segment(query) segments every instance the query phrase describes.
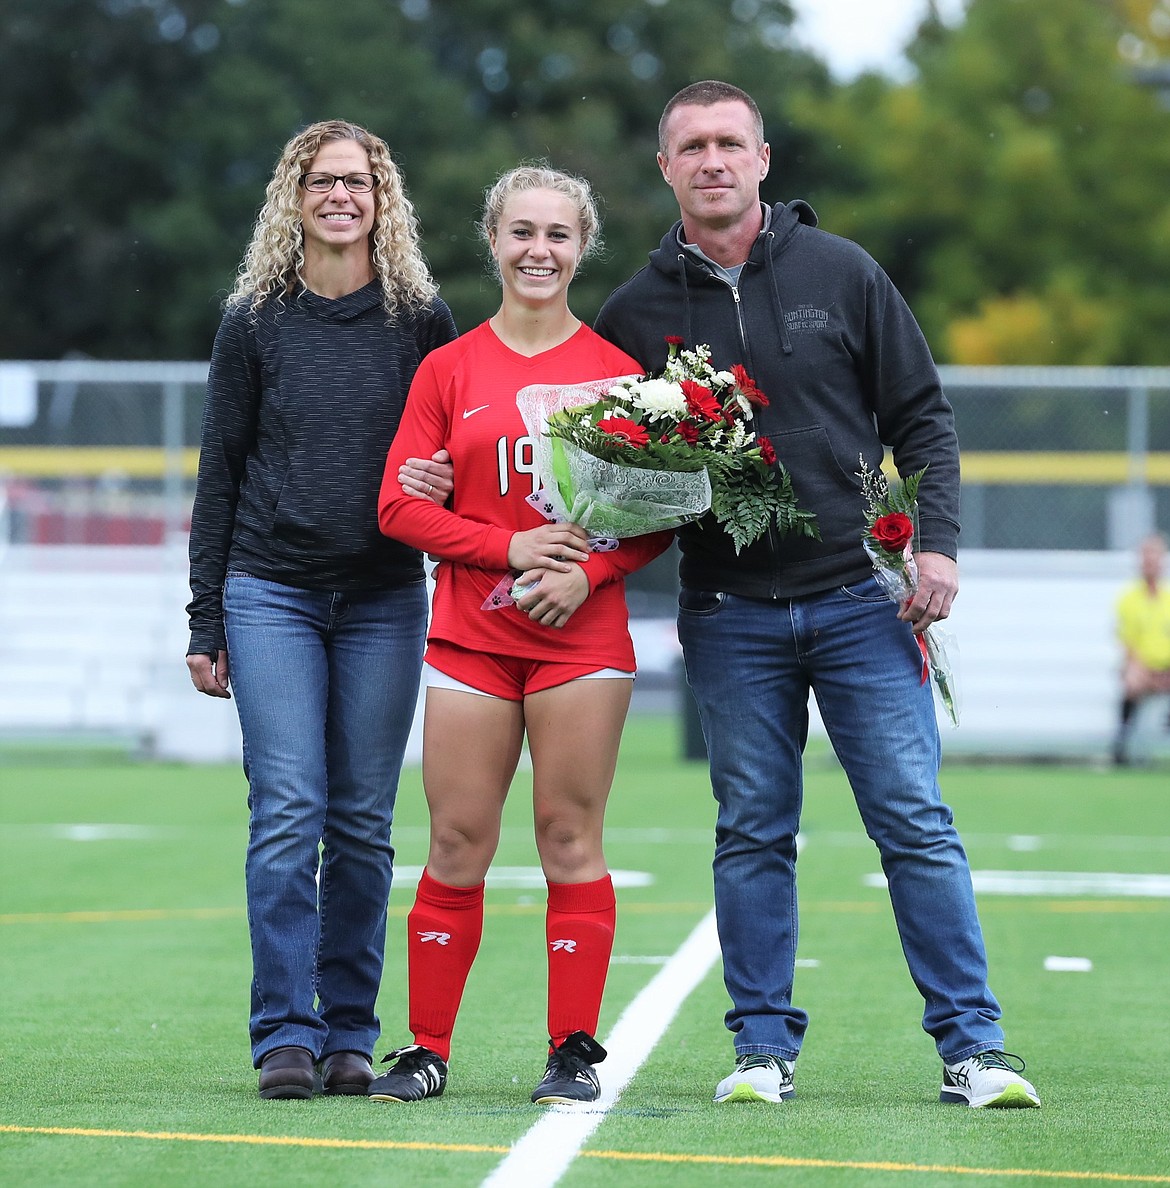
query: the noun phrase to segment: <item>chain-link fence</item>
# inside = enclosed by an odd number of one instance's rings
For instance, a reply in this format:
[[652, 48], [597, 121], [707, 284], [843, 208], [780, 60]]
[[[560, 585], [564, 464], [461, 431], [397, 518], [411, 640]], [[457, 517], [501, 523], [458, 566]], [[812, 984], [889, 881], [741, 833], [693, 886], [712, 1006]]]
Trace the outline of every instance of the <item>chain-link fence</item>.
[[963, 548], [1088, 550], [1127, 549], [1154, 527], [1170, 525], [1170, 369], [1090, 368], [947, 368], [942, 368], [944, 383], [955, 410], [963, 461]]
[[[944, 368], [942, 377], [955, 410], [963, 456], [963, 548], [1093, 550], [1129, 548], [1146, 530], [1170, 523], [1170, 369], [1082, 368]], [[21, 544], [157, 545], [185, 532], [193, 493], [206, 363], [128, 363], [77, 361], [0, 364], [0, 504], [7, 504], [2, 525], [6, 541]]]
[[0, 500], [6, 504], [6, 542], [33, 545], [160, 545], [187, 530], [194, 487], [203, 395], [207, 372], [206, 363], [135, 363], [76, 360], [59, 362], [0, 362]]

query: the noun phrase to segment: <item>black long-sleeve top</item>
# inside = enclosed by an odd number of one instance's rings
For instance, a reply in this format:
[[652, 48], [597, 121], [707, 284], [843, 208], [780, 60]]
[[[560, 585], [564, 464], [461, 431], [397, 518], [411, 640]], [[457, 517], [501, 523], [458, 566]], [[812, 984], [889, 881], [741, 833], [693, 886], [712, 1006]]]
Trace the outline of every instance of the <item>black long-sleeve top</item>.
[[200, 458], [190, 537], [190, 653], [213, 653], [226, 647], [221, 592], [228, 568], [298, 588], [346, 591], [394, 587], [423, 579], [421, 556], [416, 550], [382, 535], [378, 527], [377, 500], [388, 448], [397, 429], [414, 372], [425, 354], [457, 336], [451, 312], [441, 299], [390, 320], [383, 306], [380, 284], [376, 281], [339, 299], [327, 299], [303, 289], [291, 299], [270, 298], [256, 311], [238, 307], [226, 313], [215, 339], [204, 407]]

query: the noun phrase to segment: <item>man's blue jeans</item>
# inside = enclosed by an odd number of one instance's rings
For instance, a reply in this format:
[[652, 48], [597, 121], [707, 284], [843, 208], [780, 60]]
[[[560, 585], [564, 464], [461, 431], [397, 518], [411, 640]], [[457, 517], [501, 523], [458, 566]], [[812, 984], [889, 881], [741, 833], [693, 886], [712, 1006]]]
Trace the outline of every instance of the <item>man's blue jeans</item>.
[[255, 1066], [273, 1048], [295, 1044], [321, 1058], [339, 1050], [371, 1055], [380, 1030], [374, 1007], [381, 979], [393, 855], [390, 833], [398, 782], [417, 697], [426, 619], [426, 584], [348, 594], [297, 589], [233, 571], [224, 586], [224, 604], [231, 684], [242, 728], [244, 769], [249, 783], [250, 832], [245, 871], [253, 972], [250, 1032]]
[[714, 874], [715, 900], [726, 987], [734, 1005], [725, 1018], [738, 1054], [761, 1052], [796, 1059], [808, 1017], [791, 1003], [797, 940], [796, 842], [802, 802], [802, 754], [808, 736], [808, 692], [814, 693], [832, 745], [849, 779], [866, 831], [878, 847], [909, 971], [925, 1001], [923, 1025], [948, 1063], [1003, 1044], [999, 1007], [987, 985], [987, 962], [966, 856], [937, 784], [941, 750], [930, 687], [921, 684], [921, 655], [908, 625], [897, 620], [897, 609], [871, 578], [856, 585], [789, 601], [757, 600], [684, 588], [680, 595], [679, 634], [708, 749], [713, 789], [718, 805]]

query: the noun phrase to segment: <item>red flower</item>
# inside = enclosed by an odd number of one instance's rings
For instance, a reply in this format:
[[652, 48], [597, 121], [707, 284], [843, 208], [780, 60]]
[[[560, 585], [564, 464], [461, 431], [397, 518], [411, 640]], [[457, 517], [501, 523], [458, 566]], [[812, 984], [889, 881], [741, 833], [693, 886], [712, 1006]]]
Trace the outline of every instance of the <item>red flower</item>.
[[680, 336], [669, 335], [664, 338], [668, 346], [682, 347], [685, 341], [684, 338]]
[[699, 441], [700, 431], [693, 423], [687, 421], [678, 422], [677, 429], [678, 435], [689, 445], [694, 445]]
[[768, 437], [760, 435], [757, 439], [761, 454], [761, 459], [766, 465], [771, 466], [776, 462], [776, 453], [772, 443]]
[[889, 552], [900, 552], [912, 540], [914, 532], [913, 523], [909, 516], [899, 512], [886, 515], [876, 518], [869, 533], [874, 541]]
[[649, 434], [647, 430], [636, 422], [627, 418], [610, 416], [597, 422], [597, 428], [624, 444], [632, 446], [636, 448], [644, 446], [649, 443]]
[[769, 401], [743, 367], [739, 364], [733, 364], [730, 369], [738, 389], [751, 403], [760, 406], [767, 406]]
[[714, 396], [710, 388], [695, 381], [683, 379], [679, 385], [686, 397], [688, 414], [692, 416], [700, 417], [712, 421], [717, 421], [723, 418], [723, 409]]

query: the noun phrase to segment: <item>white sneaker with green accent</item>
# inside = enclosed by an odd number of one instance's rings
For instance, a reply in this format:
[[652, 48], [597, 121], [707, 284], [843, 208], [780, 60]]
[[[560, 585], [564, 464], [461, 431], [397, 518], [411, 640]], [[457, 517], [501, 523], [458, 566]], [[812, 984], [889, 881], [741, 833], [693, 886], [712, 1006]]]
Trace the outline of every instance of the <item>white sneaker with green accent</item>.
[[793, 1063], [773, 1055], [764, 1053], [748, 1053], [738, 1057], [734, 1072], [718, 1084], [714, 1098], [715, 1103], [732, 1102], [763, 1102], [780, 1103], [795, 1096], [793, 1077]]
[[[965, 1104], [973, 1108], [1036, 1108], [1042, 1105], [1034, 1086], [1020, 1075], [1026, 1066], [1020, 1057], [1001, 1051], [985, 1051], [953, 1064], [944, 1063], [943, 1083], [939, 1101], [946, 1103]], [[1019, 1067], [1015, 1067], [1008, 1061], [1018, 1061]]]

